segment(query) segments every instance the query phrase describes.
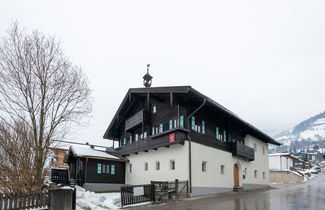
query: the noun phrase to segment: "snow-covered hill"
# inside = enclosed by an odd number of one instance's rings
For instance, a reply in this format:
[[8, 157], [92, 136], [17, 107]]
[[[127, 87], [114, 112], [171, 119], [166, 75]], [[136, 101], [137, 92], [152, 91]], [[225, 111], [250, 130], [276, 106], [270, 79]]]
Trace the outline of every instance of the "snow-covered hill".
[[325, 141], [325, 112], [323, 112], [308, 119], [302, 122], [297, 125], [292, 129], [289, 131], [285, 131], [275, 136], [274, 137], [274, 138], [285, 146], [290, 146], [291, 142], [302, 142], [307, 141], [305, 142]]

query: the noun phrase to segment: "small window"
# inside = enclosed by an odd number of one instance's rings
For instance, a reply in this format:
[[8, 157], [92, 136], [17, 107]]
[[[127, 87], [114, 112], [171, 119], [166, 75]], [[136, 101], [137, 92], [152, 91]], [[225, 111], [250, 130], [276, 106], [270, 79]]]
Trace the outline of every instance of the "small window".
[[174, 120], [174, 128], [177, 128], [178, 127], [177, 123], [178, 124], [177, 120], [175, 118]]
[[144, 165], [144, 170], [147, 171], [148, 171], [148, 163], [146, 161]]
[[244, 169], [244, 174], [247, 174], [247, 168]]
[[184, 116], [182, 114], [180, 117], [180, 127], [183, 128], [184, 128]]
[[223, 175], [225, 172], [225, 165], [221, 165], [221, 174]]
[[202, 172], [206, 172], [207, 170], [207, 161], [202, 161]]
[[258, 178], [258, 171], [256, 169], [254, 172], [254, 177], [257, 178]]
[[263, 172], [263, 179], [265, 179], [265, 172]]
[[163, 132], [164, 128], [163, 129], [163, 124], [162, 122], [159, 126], [159, 133], [162, 132]]
[[257, 151], [257, 146], [258, 145], [254, 144], [254, 149], [256, 153]]
[[202, 134], [205, 134], [205, 121], [202, 121]]
[[152, 135], [155, 135], [155, 127], [153, 125], [152, 130]]
[[111, 175], [114, 175], [115, 173], [115, 165], [113, 164], [112, 163], [111, 168], [110, 172], [111, 170]]
[[143, 134], [141, 133], [140, 135], [140, 139], [143, 139]]
[[172, 129], [173, 127], [173, 121], [171, 120], [169, 120], [169, 129]]
[[158, 134], [159, 133], [159, 129], [157, 125], [155, 128], [155, 134]]
[[133, 172], [132, 171], [132, 164], [129, 164], [129, 173]]
[[170, 168], [171, 170], [175, 170], [175, 160], [170, 160]]
[[223, 138], [224, 142], [227, 142], [227, 133], [225, 129], [223, 132]]
[[144, 139], [148, 138], [147, 137], [147, 131], [145, 131], [143, 135]]
[[124, 138], [123, 141], [123, 145], [127, 144], [126, 143], [126, 138]]
[[97, 163], [97, 174], [101, 174], [102, 172], [102, 164], [101, 163]]
[[192, 116], [191, 119], [191, 129], [195, 131], [196, 129], [195, 120], [195, 116]]
[[[132, 134], [129, 138], [129, 143], [132, 143]], [[137, 140], [136, 139], [136, 141], [137, 141]]]
[[135, 134], [135, 141], [137, 142], [139, 138], [139, 135], [137, 134]]
[[152, 107], [152, 112], [154, 115], [157, 111], [157, 107], [156, 104], [153, 104]]
[[157, 171], [160, 170], [160, 162], [158, 161], [156, 161], [156, 169]]

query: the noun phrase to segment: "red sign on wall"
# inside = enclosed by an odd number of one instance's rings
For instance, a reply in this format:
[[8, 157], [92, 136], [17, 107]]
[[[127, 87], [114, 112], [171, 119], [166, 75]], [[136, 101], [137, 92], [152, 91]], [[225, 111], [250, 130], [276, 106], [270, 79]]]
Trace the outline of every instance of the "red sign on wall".
[[175, 142], [175, 133], [171, 133], [170, 135], [169, 133], [169, 142]]

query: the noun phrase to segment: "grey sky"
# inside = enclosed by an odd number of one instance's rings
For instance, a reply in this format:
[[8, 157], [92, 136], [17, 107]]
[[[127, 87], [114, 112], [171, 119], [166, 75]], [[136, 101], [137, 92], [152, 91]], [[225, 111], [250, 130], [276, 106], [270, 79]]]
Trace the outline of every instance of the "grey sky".
[[64, 0], [47, 1], [43, 0], [29, 1], [1, 0], [0, 7], [0, 35], [3, 36], [11, 22], [16, 20], [28, 30], [37, 29], [46, 34], [54, 34], [60, 40], [65, 51], [74, 63], [82, 67], [90, 79], [94, 102], [94, 111], [90, 126], [82, 129], [69, 138], [83, 142], [88, 141], [100, 144], [106, 144], [102, 137], [121, 101], [129, 87], [141, 87], [147, 63], [151, 63], [151, 73], [154, 77], [152, 86], [179, 85], [190, 85], [223, 105], [247, 121], [271, 135], [290, 128], [300, 121], [325, 110], [325, 99], [324, 95], [325, 85], [325, 1], [292, 0], [252, 1], [174, 1], [140, 1], [80, 1]]

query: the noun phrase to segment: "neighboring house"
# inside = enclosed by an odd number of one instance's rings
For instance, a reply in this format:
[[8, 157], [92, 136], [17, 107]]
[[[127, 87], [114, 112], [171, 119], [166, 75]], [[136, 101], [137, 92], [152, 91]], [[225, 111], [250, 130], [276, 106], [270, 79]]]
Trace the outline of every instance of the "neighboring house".
[[269, 154], [269, 158], [270, 178], [270, 183], [276, 183], [280, 184], [285, 183], [296, 183], [304, 181], [304, 178], [302, 174], [299, 174], [295, 168], [296, 165], [299, 161], [299, 159], [295, 156], [289, 153], [275, 153], [273, 154]]
[[289, 153], [277, 153], [273, 154], [269, 154], [269, 168], [270, 170], [285, 171], [291, 170], [291, 168], [295, 167], [295, 161], [299, 160], [298, 159], [298, 158], [294, 156]]
[[59, 168], [68, 168], [68, 164], [66, 163], [65, 162], [65, 156], [67, 153], [69, 149], [70, 145], [62, 144], [59, 145], [55, 147], [51, 148], [51, 154], [49, 160], [49, 164], [50, 168], [54, 168], [52, 167]]
[[[119, 146], [113, 150], [118, 154], [124, 156], [130, 161], [126, 163], [126, 184], [145, 184], [155, 181], [189, 180], [190, 186], [190, 192], [192, 196], [225, 192], [240, 188], [247, 189], [268, 187], [269, 181], [268, 150], [268, 143], [277, 145], [281, 145], [275, 140], [243, 120], [227, 109], [189, 86], [175, 86], [173, 87], [159, 87], [133, 88], [128, 91], [104, 135], [105, 139], [113, 140]], [[144, 84], [149, 83], [145, 80]]]
[[88, 147], [76, 146], [71, 146], [68, 153], [66, 160], [69, 166], [70, 181], [75, 182], [80, 186], [92, 191], [100, 191], [115, 190], [119, 190], [121, 186], [125, 184], [125, 164], [127, 161], [125, 158], [110, 154], [104, 151], [97, 150], [93, 148], [93, 146]]

